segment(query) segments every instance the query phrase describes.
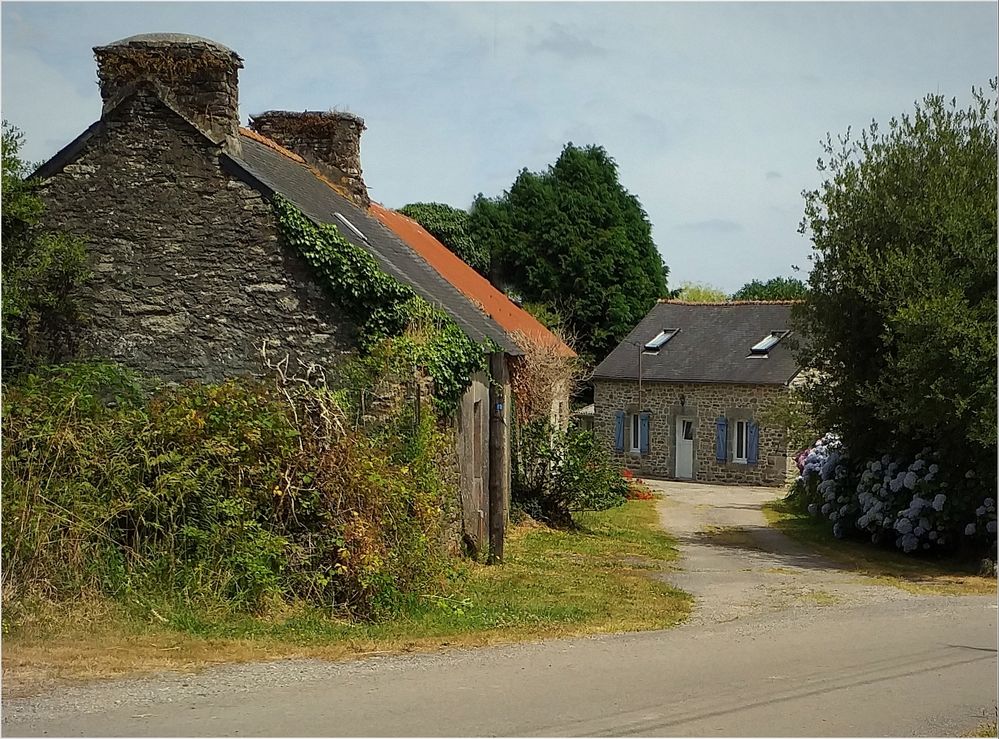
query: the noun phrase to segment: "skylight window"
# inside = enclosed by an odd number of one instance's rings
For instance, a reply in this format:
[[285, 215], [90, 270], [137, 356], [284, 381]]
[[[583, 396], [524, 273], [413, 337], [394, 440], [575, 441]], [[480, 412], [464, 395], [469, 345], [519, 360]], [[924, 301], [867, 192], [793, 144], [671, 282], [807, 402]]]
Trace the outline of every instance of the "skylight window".
[[765, 355], [781, 340], [791, 332], [787, 331], [774, 331], [756, 344], [750, 350], [751, 355]]
[[658, 353], [664, 345], [678, 333], [680, 329], [665, 329], [650, 341], [644, 345], [643, 350], [646, 353]]
[[343, 223], [357, 236], [367, 242], [367, 237], [345, 216], [339, 212], [334, 212], [334, 216], [338, 218]]

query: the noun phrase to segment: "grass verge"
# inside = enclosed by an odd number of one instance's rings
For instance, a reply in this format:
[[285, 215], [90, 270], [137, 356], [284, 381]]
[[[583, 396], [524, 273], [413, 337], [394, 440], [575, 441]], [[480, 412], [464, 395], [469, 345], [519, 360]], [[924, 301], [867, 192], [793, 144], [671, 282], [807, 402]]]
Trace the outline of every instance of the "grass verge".
[[965, 735], [969, 737], [997, 737], [997, 721], [983, 722], [973, 731]]
[[538, 526], [522, 526], [509, 533], [505, 565], [495, 568], [468, 562], [457, 572], [449, 598], [423, 598], [392, 619], [376, 623], [348, 623], [308, 608], [294, 608], [260, 617], [209, 612], [175, 604], [83, 602], [70, 606], [32, 605], [4, 615], [3, 688], [5, 698], [34, 694], [58, 682], [75, 682], [160, 671], [197, 669], [217, 663], [307, 657], [342, 659], [377, 653], [399, 653], [587, 634], [667, 628], [685, 619], [693, 601], [687, 594], [650, 577], [650, 570], [664, 570], [678, 554], [672, 539], [660, 529], [654, 501], [630, 501], [619, 509], [580, 515], [578, 531], [556, 531]]
[[763, 511], [768, 523], [786, 535], [849, 570], [910, 592], [949, 595], [983, 595], [996, 593], [996, 579], [974, 575], [974, 564], [936, 561], [910, 556], [857, 541], [836, 539], [827, 525], [795, 509], [782, 499], [764, 505]]

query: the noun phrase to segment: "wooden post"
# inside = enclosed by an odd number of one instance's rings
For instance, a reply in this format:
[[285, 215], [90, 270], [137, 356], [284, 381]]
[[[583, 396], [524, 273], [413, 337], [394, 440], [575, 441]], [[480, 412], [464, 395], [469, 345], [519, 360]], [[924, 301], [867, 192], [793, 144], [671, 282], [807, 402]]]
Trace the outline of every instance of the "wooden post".
[[489, 564], [502, 564], [505, 530], [505, 505], [507, 497], [507, 486], [509, 458], [506, 417], [506, 388], [508, 381], [506, 358], [504, 352], [495, 352], [490, 355], [490, 378], [489, 393], [490, 411], [489, 434]]

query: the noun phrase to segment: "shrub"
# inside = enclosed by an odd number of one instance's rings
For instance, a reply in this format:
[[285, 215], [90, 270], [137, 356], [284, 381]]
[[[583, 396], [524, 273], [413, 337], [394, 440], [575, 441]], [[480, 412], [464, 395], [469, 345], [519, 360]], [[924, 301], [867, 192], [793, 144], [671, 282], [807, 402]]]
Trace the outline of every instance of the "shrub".
[[455, 494], [439, 473], [444, 446], [431, 409], [423, 407], [419, 424], [410, 409], [383, 420], [381, 436], [353, 428], [342, 411], [338, 392], [303, 384], [238, 380], [145, 390], [134, 374], [110, 365], [71, 365], [28, 376], [4, 390], [3, 521], [3, 580], [5, 600], [32, 591], [60, 600], [88, 591], [111, 596], [181, 594], [186, 600], [219, 603], [245, 610], [260, 609], [273, 602], [303, 600], [348, 616], [373, 617], [414, 593], [439, 591], [446, 573], [445, 530], [447, 504]]
[[555, 527], [572, 526], [572, 512], [604, 510], [624, 504], [629, 486], [591, 432], [574, 429], [564, 430], [552, 427], [546, 420], [524, 424], [518, 431], [517, 455], [513, 471], [513, 502], [534, 518]]
[[982, 551], [996, 546], [996, 503], [994, 495], [982, 497], [972, 469], [963, 474], [966, 484], [953, 486], [938, 453], [927, 447], [910, 459], [885, 453], [880, 459], [857, 462], [850, 459], [847, 449], [837, 436], [828, 433], [800, 458], [801, 475], [794, 485], [790, 498], [811, 515], [828, 519], [837, 537], [866, 536], [876, 543], [889, 543], [906, 553], [933, 551], [949, 552], [961, 548]]
[[975, 90], [966, 109], [936, 93], [917, 103], [913, 112], [892, 120], [885, 129], [873, 124], [859, 135], [827, 139], [819, 166], [825, 182], [805, 195], [805, 214], [800, 230], [810, 233], [814, 245], [807, 300], [792, 311], [793, 322], [802, 341], [800, 357], [810, 379], [809, 400], [823, 429], [837, 429], [858, 463], [850, 478], [855, 485], [865, 463], [885, 456], [906, 468], [926, 446], [940, 453], [940, 471], [933, 483], [948, 482], [947, 496], [959, 495], [962, 506], [973, 511], [996, 490], [996, 231], [997, 149], [996, 81], [992, 79], [989, 91]]

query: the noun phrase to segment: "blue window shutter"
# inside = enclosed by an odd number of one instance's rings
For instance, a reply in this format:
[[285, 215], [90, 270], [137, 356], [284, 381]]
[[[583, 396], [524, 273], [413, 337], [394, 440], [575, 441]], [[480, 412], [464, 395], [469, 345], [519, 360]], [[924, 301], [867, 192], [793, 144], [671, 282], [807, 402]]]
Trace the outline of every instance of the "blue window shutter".
[[758, 460], [759, 432], [758, 424], [750, 421], [747, 425], [747, 462], [750, 464], [756, 464]]
[[716, 459], [720, 462], [727, 462], [727, 421], [725, 417], [718, 417], [716, 420]]
[[623, 411], [617, 411], [616, 414], [615, 439], [615, 450], [618, 452], [624, 452], [624, 427], [625, 415]]
[[649, 452], [650, 413], [643, 413], [639, 415], [639, 427], [640, 453], [646, 456]]

